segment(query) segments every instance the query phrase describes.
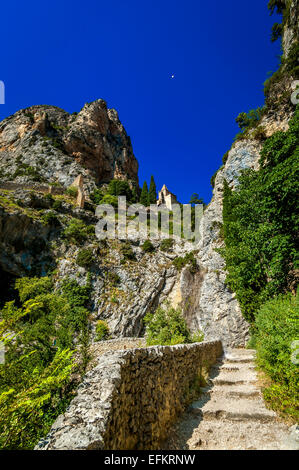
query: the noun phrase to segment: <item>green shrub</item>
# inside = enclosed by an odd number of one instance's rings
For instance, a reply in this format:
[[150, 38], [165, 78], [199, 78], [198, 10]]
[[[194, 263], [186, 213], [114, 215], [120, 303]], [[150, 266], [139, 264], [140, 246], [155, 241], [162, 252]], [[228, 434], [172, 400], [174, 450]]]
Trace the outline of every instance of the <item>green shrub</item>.
[[52, 206], [55, 211], [59, 211], [61, 209], [62, 205], [62, 201], [58, 199], [56, 199], [55, 201], [54, 199], [53, 205], [54, 206]]
[[242, 131], [244, 131], [250, 128], [255, 127], [260, 120], [264, 112], [264, 108], [258, 108], [254, 110], [251, 110], [247, 113], [244, 112], [240, 113], [236, 119], [236, 122]]
[[267, 138], [265, 132], [265, 128], [263, 126], [259, 126], [252, 132], [251, 136], [252, 138], [260, 141], [264, 141]]
[[166, 307], [160, 307], [153, 313], [149, 313], [145, 316], [144, 320], [146, 327], [147, 345], [173, 345], [183, 343], [191, 343], [191, 335], [184, 318], [180, 309], [176, 309], [167, 304]]
[[204, 340], [204, 334], [201, 330], [197, 330], [196, 332], [191, 335], [191, 342], [194, 343], [199, 342], [203, 342]]
[[118, 285], [119, 284], [121, 280], [120, 276], [116, 273], [109, 271], [108, 274], [108, 281], [114, 286]]
[[128, 182], [127, 181], [117, 180], [114, 179], [109, 182], [107, 191], [109, 195], [116, 196], [116, 197], [120, 196], [124, 196], [126, 197], [128, 202], [131, 201], [132, 195], [132, 191]]
[[235, 292], [245, 318], [249, 321], [254, 321], [254, 317], [260, 306], [267, 300], [287, 290], [295, 281], [295, 271], [298, 267], [298, 253], [297, 249], [299, 228], [298, 207], [299, 179], [298, 155], [299, 143], [299, 107], [289, 124], [289, 130], [285, 132], [278, 131], [265, 141], [261, 152], [260, 167], [259, 171], [246, 170], [241, 174], [236, 190], [232, 191], [224, 180], [223, 203], [223, 234], [226, 248], [219, 250], [225, 260], [228, 273], [226, 280], [229, 287]]
[[117, 209], [118, 205], [118, 198], [119, 197], [115, 196], [109, 194], [105, 194], [101, 200], [100, 199], [100, 204], [108, 204], [112, 206], [116, 209]]
[[54, 199], [51, 193], [49, 193], [45, 195], [44, 198], [47, 202], [49, 202], [51, 206], [53, 205], [54, 201]]
[[88, 312], [86, 308], [90, 295], [90, 279], [85, 286], [80, 286], [74, 280], [64, 281], [60, 290], [54, 291], [52, 280], [48, 277], [17, 279], [16, 288], [19, 293], [18, 307], [14, 301], [7, 302], [0, 312], [0, 341], [5, 341], [6, 345], [5, 363], [0, 366], [0, 411], [1, 415], [0, 432], [0, 449], [32, 449], [37, 441], [49, 431], [51, 425], [58, 415], [64, 412], [72, 397], [73, 384], [71, 382], [71, 373], [73, 369], [72, 350], [78, 347], [80, 367], [76, 366], [76, 372], [83, 373], [87, 357], [85, 353], [88, 340]]
[[84, 243], [87, 239], [91, 237], [93, 234], [94, 227], [92, 226], [87, 226], [82, 220], [73, 218], [68, 222], [68, 224], [66, 227], [63, 232], [63, 237], [70, 241], [71, 243], [76, 244], [80, 244]]
[[291, 361], [292, 353], [292, 342], [299, 339], [299, 289], [296, 296], [289, 294], [279, 296], [267, 302], [262, 306], [257, 314], [254, 329], [254, 341], [257, 351], [257, 361], [260, 368], [266, 372], [273, 382], [271, 385], [264, 390], [265, 399], [268, 400], [272, 408], [290, 416], [298, 421], [299, 415], [298, 407], [299, 393], [297, 384], [298, 378], [298, 365]]
[[229, 151], [227, 151], [224, 155], [222, 159], [223, 166], [224, 165], [225, 165], [229, 155]]
[[85, 248], [87, 249], [83, 249], [79, 250], [79, 251], [76, 258], [76, 263], [80, 266], [86, 268], [90, 267], [90, 266], [92, 263], [94, 258], [93, 255], [93, 250], [89, 248]]
[[187, 253], [184, 257], [176, 257], [172, 262], [178, 271], [181, 271], [183, 267], [187, 266], [185, 265], [190, 265], [190, 272], [195, 272], [199, 269], [198, 268], [197, 262], [193, 252], [189, 252], [191, 253]]
[[98, 320], [96, 326], [96, 341], [101, 341], [109, 338], [109, 327], [106, 321], [100, 320]]
[[78, 188], [73, 186], [71, 186], [66, 189], [66, 194], [73, 198], [76, 198], [78, 194]]
[[53, 211], [49, 211], [47, 212], [46, 212], [41, 216], [41, 220], [44, 225], [56, 225], [56, 226], [60, 225], [60, 223], [56, 213]]
[[146, 240], [143, 244], [142, 246], [142, 250], [145, 252], [150, 253], [154, 251], [155, 251], [155, 247], [153, 245], [150, 240]]
[[163, 239], [161, 242], [160, 246], [160, 250], [164, 252], [171, 251], [172, 251], [173, 243], [174, 245], [174, 240], [170, 238], [168, 239]]
[[53, 288], [53, 280], [49, 277], [46, 276], [41, 278], [37, 277], [31, 277], [33, 278], [26, 277], [20, 278], [16, 280], [15, 286], [18, 291], [20, 300], [23, 303], [31, 298], [33, 298], [39, 295], [49, 293]]
[[90, 194], [90, 198], [92, 202], [98, 205], [104, 196], [104, 193], [99, 189], [94, 189], [94, 191]]
[[124, 258], [124, 260], [135, 260], [136, 258], [135, 254], [130, 243], [129, 242], [125, 242], [122, 246], [121, 248], [121, 252]]

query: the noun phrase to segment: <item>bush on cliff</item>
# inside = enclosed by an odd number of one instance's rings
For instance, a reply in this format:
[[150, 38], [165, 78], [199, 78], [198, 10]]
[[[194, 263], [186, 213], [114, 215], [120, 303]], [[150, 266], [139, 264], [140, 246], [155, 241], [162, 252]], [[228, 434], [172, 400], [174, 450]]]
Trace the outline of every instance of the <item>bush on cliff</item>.
[[78, 265], [79, 266], [86, 268], [90, 267], [93, 261], [93, 250], [89, 248], [84, 249], [84, 248], [80, 250], [79, 251], [76, 258], [76, 262]]
[[223, 231], [225, 243], [225, 248], [220, 251], [225, 260], [228, 273], [226, 281], [229, 287], [235, 292], [245, 318], [250, 321], [254, 321], [255, 314], [263, 303], [274, 296], [294, 288], [298, 266], [299, 221], [298, 208], [299, 178], [299, 108], [290, 123], [288, 132], [277, 132], [265, 141], [261, 152], [260, 167], [259, 171], [245, 170], [240, 177], [237, 189], [233, 192], [224, 181], [223, 206]]
[[154, 251], [155, 251], [155, 247], [153, 245], [150, 240], [146, 240], [143, 244], [142, 247], [143, 252], [150, 253]]
[[94, 227], [92, 226], [87, 226], [82, 220], [73, 218], [68, 222], [68, 224], [66, 227], [63, 232], [63, 237], [72, 243], [76, 245], [78, 244], [82, 244], [90, 237], [94, 234]]
[[109, 327], [106, 321], [100, 320], [98, 320], [96, 326], [96, 341], [101, 341], [109, 338]]
[[[270, 404], [272, 408], [290, 416], [298, 421], [299, 415], [298, 405], [299, 399], [299, 393], [297, 384], [298, 378], [298, 357], [296, 357], [295, 344], [294, 342], [299, 340], [299, 289], [297, 295], [287, 294], [279, 296], [265, 303], [261, 308], [257, 314], [253, 332], [253, 336], [252, 341], [257, 350], [257, 360], [258, 364], [267, 374], [270, 378], [272, 382], [264, 391], [264, 397]], [[297, 353], [299, 348], [297, 345]]]
[[199, 331], [192, 335], [182, 314], [181, 309], [172, 307], [167, 303], [164, 307], [160, 306], [154, 313], [149, 313], [145, 316], [144, 320], [146, 327], [146, 331], [147, 345], [172, 345], [186, 343], [198, 342], [203, 341], [203, 334]]

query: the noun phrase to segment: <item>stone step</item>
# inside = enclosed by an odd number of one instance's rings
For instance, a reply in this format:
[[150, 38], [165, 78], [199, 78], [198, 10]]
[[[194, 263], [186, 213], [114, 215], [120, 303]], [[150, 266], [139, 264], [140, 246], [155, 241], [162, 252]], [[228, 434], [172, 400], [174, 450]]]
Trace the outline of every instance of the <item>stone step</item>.
[[209, 379], [209, 383], [216, 385], [233, 385], [240, 384], [255, 383], [257, 379], [255, 374], [251, 371], [246, 371], [246, 373], [245, 374], [242, 370], [237, 372], [222, 372], [214, 377]]
[[247, 356], [252, 355], [254, 358], [256, 354], [256, 350], [252, 349], [232, 349], [228, 348], [225, 352], [225, 356], [227, 354], [234, 356]]
[[239, 349], [235, 350], [227, 350], [224, 355], [223, 358], [224, 361], [239, 362], [250, 362], [254, 361], [256, 357], [256, 353], [255, 350], [251, 350], [243, 349], [245, 350]]
[[220, 399], [229, 397], [234, 398], [247, 398], [249, 399], [262, 396], [260, 391], [252, 384], [236, 384], [232, 385], [216, 385], [212, 388], [206, 387], [201, 388], [201, 392], [205, 397], [209, 397], [211, 398], [216, 396]]
[[242, 363], [217, 363], [212, 366], [211, 366], [210, 370], [213, 371], [217, 371], [215, 370], [222, 371], [231, 371], [235, 372], [241, 370], [253, 370], [256, 368], [253, 364], [241, 362]]
[[211, 371], [216, 370], [224, 370], [237, 371], [241, 368], [239, 367], [241, 366], [234, 364], [229, 365], [231, 364], [222, 363], [224, 364], [217, 363], [213, 365], [212, 365], [210, 369]]
[[234, 364], [235, 363], [241, 364], [248, 363], [252, 363], [253, 361], [255, 359], [249, 356], [244, 356], [242, 357], [227, 357], [226, 359], [226, 363], [230, 363]]
[[200, 422], [198, 428], [195, 429], [188, 443], [189, 449], [196, 450], [285, 450], [298, 449], [298, 444], [291, 442], [287, 442], [288, 438], [287, 430], [284, 425], [278, 422], [273, 427], [273, 423], [262, 423], [258, 421], [216, 421], [207, 420]]
[[211, 400], [205, 403], [201, 400], [192, 404], [190, 410], [193, 414], [202, 416], [205, 420], [226, 420], [239, 421], [248, 420], [253, 421], [268, 422], [275, 419], [276, 415], [272, 410], [266, 409], [262, 400], [254, 399], [255, 400], [241, 399], [232, 399], [232, 400], [223, 398], [222, 400]]

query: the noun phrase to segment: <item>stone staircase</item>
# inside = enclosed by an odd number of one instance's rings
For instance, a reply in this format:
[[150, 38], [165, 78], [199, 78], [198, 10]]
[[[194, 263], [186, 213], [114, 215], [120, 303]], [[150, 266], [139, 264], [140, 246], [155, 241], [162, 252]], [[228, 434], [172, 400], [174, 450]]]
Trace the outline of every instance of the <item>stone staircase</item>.
[[192, 404], [188, 412], [177, 426], [167, 444], [167, 448], [178, 449], [203, 450], [214, 450], [233, 449], [237, 450], [254, 449], [299, 449], [298, 432], [295, 427], [290, 428], [284, 423], [279, 421], [275, 412], [266, 408], [257, 380], [257, 376], [254, 364], [255, 350], [232, 349], [227, 351], [223, 358], [211, 368], [207, 386], [203, 388], [201, 398]]

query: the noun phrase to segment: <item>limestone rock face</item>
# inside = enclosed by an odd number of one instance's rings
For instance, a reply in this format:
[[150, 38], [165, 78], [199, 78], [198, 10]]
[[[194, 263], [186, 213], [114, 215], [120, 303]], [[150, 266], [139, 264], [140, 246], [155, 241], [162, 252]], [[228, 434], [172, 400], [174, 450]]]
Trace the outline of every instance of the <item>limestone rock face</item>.
[[[236, 296], [225, 284], [226, 273], [224, 260], [219, 253], [214, 250], [223, 246], [223, 242], [219, 237], [219, 229], [222, 222], [223, 182], [225, 178], [231, 188], [236, 189], [238, 182], [238, 177], [242, 169], [251, 168], [257, 171], [261, 147], [261, 143], [253, 139], [247, 139], [234, 144], [228, 155], [227, 163], [216, 174], [215, 185], [211, 202], [205, 211], [201, 223], [201, 239], [198, 245], [198, 259], [202, 272], [192, 310], [189, 314], [193, 318], [193, 322], [205, 332], [205, 339], [221, 338], [225, 347], [245, 346], [249, 336], [248, 324], [243, 317]], [[289, 115], [283, 119], [279, 123], [276, 119], [265, 117], [261, 123], [269, 137], [278, 130], [287, 130]]]
[[84, 181], [87, 187], [91, 189], [98, 182], [106, 182], [114, 178], [131, 180], [137, 182], [138, 164], [133, 152], [130, 140], [114, 109], [108, 109], [104, 100], [98, 100], [84, 106], [80, 113], [72, 115], [54, 106], [35, 106], [19, 111], [0, 123], [0, 180], [5, 181], [12, 181], [21, 182], [34, 181], [52, 183], [59, 183], [67, 187], [81, 173], [84, 177]]
[[298, 0], [293, 0], [290, 2], [289, 11], [290, 11], [288, 23], [285, 28], [284, 31], [282, 39], [283, 48], [286, 56], [287, 57], [291, 48], [292, 44], [294, 40], [298, 34], [298, 27], [299, 9], [299, 5]]

